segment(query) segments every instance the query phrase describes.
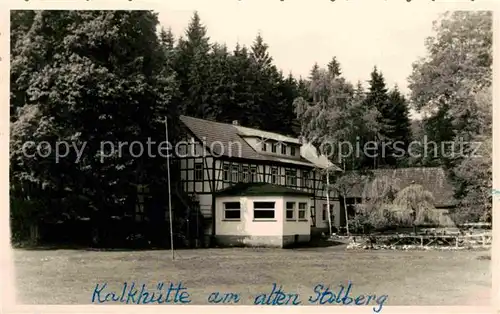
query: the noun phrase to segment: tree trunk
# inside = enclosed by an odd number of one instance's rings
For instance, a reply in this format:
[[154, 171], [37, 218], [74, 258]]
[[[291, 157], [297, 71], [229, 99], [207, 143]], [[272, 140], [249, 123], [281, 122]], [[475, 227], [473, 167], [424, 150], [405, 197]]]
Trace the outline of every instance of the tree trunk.
[[330, 238], [332, 235], [332, 229], [331, 216], [330, 207], [329, 188], [329, 175], [327, 170], [326, 185], [327, 185], [326, 190], [327, 208], [328, 220], [329, 228], [329, 232]]
[[346, 219], [346, 233], [349, 237], [350, 232], [349, 234], [349, 225], [348, 218], [349, 220], [348, 213], [346, 202], [346, 194], [344, 190], [343, 196], [343, 200], [344, 208]]
[[413, 223], [413, 230], [415, 236], [417, 234], [416, 221], [416, 210], [414, 209], [412, 209]]
[[39, 236], [39, 232], [38, 223], [36, 222], [32, 222], [30, 225], [30, 242], [32, 245], [36, 245], [38, 244]]

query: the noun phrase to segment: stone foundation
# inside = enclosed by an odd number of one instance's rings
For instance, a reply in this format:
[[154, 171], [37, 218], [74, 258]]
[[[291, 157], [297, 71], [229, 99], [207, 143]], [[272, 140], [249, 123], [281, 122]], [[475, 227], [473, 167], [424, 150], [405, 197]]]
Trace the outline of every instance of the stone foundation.
[[244, 235], [246, 236], [238, 235], [216, 235], [215, 239], [218, 246], [227, 247], [265, 247], [282, 248], [292, 246], [297, 243], [306, 243], [310, 241], [310, 235], [296, 235], [274, 236], [256, 236]]

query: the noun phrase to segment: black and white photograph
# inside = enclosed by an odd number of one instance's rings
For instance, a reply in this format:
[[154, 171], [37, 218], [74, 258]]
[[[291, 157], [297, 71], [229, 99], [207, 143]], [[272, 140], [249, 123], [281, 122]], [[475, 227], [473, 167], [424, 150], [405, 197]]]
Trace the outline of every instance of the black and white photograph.
[[451, 1], [409, 1], [189, 0], [168, 0], [135, 9], [117, 3], [114, 10], [85, 7], [59, 9], [26, 3], [26, 9], [10, 9], [10, 53], [9, 102], [9, 230], [16, 305], [188, 305], [319, 306], [356, 307], [364, 313], [382, 313], [390, 306], [492, 306], [492, 207], [500, 195], [500, 186], [493, 186], [493, 60], [494, 12], [472, 1], [459, 6]]

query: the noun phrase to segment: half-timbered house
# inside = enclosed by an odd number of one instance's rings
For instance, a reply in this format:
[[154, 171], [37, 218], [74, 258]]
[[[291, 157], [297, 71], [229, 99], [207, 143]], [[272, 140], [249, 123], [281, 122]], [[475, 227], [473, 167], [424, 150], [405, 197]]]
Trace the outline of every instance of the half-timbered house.
[[[297, 191], [297, 197], [308, 196], [307, 209], [303, 202], [297, 203], [296, 210], [301, 206], [301, 220], [307, 220], [309, 232], [328, 230], [328, 216], [325, 186], [327, 173], [336, 173], [342, 170], [333, 164], [324, 156], [319, 155], [313, 146], [298, 139], [278, 134], [241, 126], [236, 121], [231, 124], [211, 121], [185, 116], [181, 116], [183, 140], [175, 146], [176, 157], [179, 167], [182, 189], [198, 201], [200, 210], [207, 221], [206, 235], [217, 236], [221, 221], [216, 219], [217, 215], [227, 215], [222, 208], [216, 208], [224, 205], [216, 200], [221, 191], [226, 191], [231, 187], [239, 183], [246, 183], [247, 187], [255, 183], [267, 183], [268, 188], [279, 186], [287, 190], [285, 194], [289, 195], [291, 191]], [[331, 221], [333, 226], [340, 227], [340, 204], [337, 196], [332, 191], [330, 195]], [[292, 210], [284, 206], [272, 209], [280, 212], [280, 217], [284, 217], [281, 211]], [[228, 221], [235, 220], [238, 214], [228, 211]], [[263, 228], [274, 228], [269, 223]], [[292, 212], [285, 214], [292, 216]], [[295, 213], [298, 219], [299, 213]], [[291, 203], [286, 206], [292, 207]], [[245, 228], [243, 224], [240, 228]]]

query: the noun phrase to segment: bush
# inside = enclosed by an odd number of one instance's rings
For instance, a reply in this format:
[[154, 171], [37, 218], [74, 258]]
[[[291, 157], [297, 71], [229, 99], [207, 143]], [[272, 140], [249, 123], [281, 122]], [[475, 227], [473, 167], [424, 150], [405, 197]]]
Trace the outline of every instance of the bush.
[[485, 216], [481, 210], [476, 207], [472, 206], [465, 206], [461, 205], [451, 210], [449, 215], [453, 222], [458, 225], [461, 225], [465, 223], [478, 222], [487, 222], [491, 223], [491, 216]]
[[10, 199], [10, 218], [11, 240], [13, 245], [25, 243], [34, 244], [37, 242], [38, 234], [32, 232], [37, 228], [37, 217], [40, 210], [44, 205], [39, 202], [24, 199], [11, 196]]
[[386, 204], [371, 204], [360, 204], [356, 205], [356, 213], [354, 217], [349, 220], [349, 231], [352, 233], [368, 234], [377, 231], [383, 231], [394, 228], [401, 225], [396, 218], [393, 211], [390, 210]]

